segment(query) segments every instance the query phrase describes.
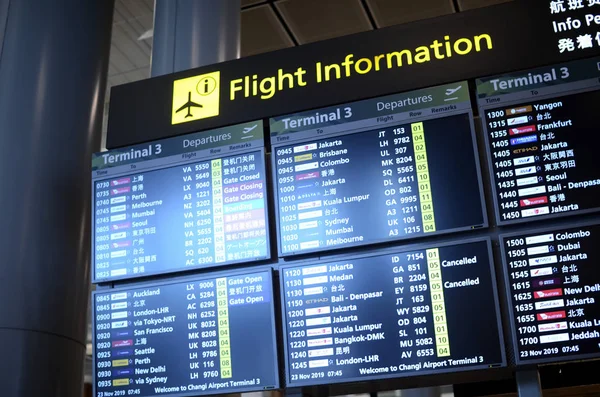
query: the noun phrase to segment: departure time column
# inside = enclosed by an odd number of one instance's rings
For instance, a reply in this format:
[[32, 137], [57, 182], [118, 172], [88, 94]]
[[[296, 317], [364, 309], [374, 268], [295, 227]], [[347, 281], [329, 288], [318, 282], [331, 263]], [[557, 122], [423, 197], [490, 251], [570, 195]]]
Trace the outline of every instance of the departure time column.
[[277, 161], [278, 195], [280, 203], [279, 210], [280, 231], [282, 238], [282, 251], [287, 252], [300, 250], [299, 237], [299, 223], [296, 190], [295, 178], [293, 174], [289, 174], [293, 171], [294, 158], [293, 149], [290, 147], [277, 149]]
[[[290, 373], [291, 380], [298, 380], [304, 378], [302, 372], [309, 368], [308, 361], [308, 353], [307, 348], [314, 344], [309, 337], [319, 337], [328, 336], [327, 343], [332, 345], [332, 337], [331, 319], [329, 316], [321, 318], [305, 319], [304, 296], [318, 295], [324, 293], [324, 286], [303, 288], [302, 269], [285, 269], [285, 307], [289, 342], [288, 351], [291, 369], [298, 373]], [[319, 297], [315, 296], [314, 301], [317, 302]]]
[[110, 210], [108, 206], [110, 205], [110, 181], [101, 181], [96, 183], [96, 189], [95, 193], [96, 197], [95, 214], [95, 239], [94, 243], [95, 259], [95, 275], [97, 279], [105, 278], [110, 276], [110, 236], [111, 232], [110, 219]]

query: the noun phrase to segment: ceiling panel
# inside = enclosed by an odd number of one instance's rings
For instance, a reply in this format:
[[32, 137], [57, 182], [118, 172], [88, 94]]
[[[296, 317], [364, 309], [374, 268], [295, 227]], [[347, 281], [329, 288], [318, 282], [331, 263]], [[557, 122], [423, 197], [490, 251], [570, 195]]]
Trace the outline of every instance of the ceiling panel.
[[117, 23], [133, 19], [149, 14], [153, 14], [154, 4], [154, 0], [118, 0], [115, 2], [114, 17], [113, 23]]
[[129, 20], [127, 24], [121, 24], [125, 26], [130, 26], [135, 30], [136, 34], [140, 34], [135, 38], [139, 38], [143, 32], [153, 29], [153, 24], [154, 22], [152, 13], [138, 17], [134, 19]]
[[146, 67], [150, 64], [151, 46], [151, 40], [138, 40], [141, 35], [152, 28], [153, 24], [153, 14], [154, 0], [116, 0], [114, 14], [111, 48], [109, 60], [109, 84], [115, 85], [122, 84], [129, 81], [126, 76], [111, 78], [113, 76], [130, 72]]
[[484, 7], [508, 2], [514, 0], [458, 0], [460, 11], [463, 11], [471, 9]]
[[367, 0], [367, 4], [371, 12], [376, 23], [379, 28], [435, 17], [448, 14], [455, 12], [454, 6], [452, 0], [419, 0], [417, 7], [413, 1], [385, 0]]
[[293, 42], [281, 24], [272, 8], [268, 5], [262, 5], [242, 11], [241, 16], [241, 56], [243, 57], [294, 46]]
[[304, 44], [373, 29], [360, 0], [281, 0], [274, 3], [299, 44]]
[[119, 49], [120, 44], [113, 35], [113, 39], [110, 52], [110, 64], [113, 69], [115, 74], [122, 73], [136, 68], [132, 61]]
[[127, 72], [123, 73], [122, 73], [114, 75], [108, 77], [108, 85], [112, 87], [117, 85], [126, 84], [128, 81], [125, 75]]
[[140, 80], [149, 78], [150, 76], [150, 68], [151, 67], [147, 66], [125, 73], [124, 75], [127, 80], [127, 82], [132, 82]]
[[112, 63], [109, 62], [108, 72], [108, 76], [114, 75], [114, 74], [118, 73], [112, 64]]
[[[143, 40], [138, 40], [141, 28], [137, 25], [135, 26], [129, 23], [123, 23], [113, 25], [113, 47], [121, 52], [122, 55], [132, 64], [134, 69], [149, 65], [151, 49], [147, 41]], [[133, 68], [126, 68], [124, 64], [122, 67], [118, 67], [121, 72], [130, 70]]]

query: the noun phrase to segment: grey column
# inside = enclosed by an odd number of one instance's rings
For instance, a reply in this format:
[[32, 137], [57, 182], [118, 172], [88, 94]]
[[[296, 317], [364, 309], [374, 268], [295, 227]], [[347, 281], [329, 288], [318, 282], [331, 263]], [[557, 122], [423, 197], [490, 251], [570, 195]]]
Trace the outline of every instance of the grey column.
[[151, 69], [151, 73], [153, 77], [202, 66], [239, 58], [240, 54], [240, 22], [241, 0], [155, 0], [154, 30]]
[[542, 390], [539, 375], [538, 369], [531, 369], [529, 370], [521, 370], [516, 372], [516, 377], [518, 393], [518, 397], [542, 397]]
[[85, 349], [87, 304], [89, 295], [91, 153], [99, 149], [114, 0], [0, 0], [0, 313], [0, 395], [14, 397], [81, 397]]

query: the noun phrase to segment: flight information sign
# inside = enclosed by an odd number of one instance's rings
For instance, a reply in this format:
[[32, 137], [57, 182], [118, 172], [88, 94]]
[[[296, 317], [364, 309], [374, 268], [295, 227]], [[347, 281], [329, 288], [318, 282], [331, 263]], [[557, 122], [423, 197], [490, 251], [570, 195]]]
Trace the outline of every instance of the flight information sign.
[[190, 396], [233, 393], [279, 388], [274, 315], [274, 307], [271, 270], [251, 273], [214, 276], [200, 279], [192, 278], [184, 281], [153, 284], [93, 293], [94, 397], [139, 395], [144, 396], [166, 395], [171, 396]]
[[518, 364], [542, 363], [593, 358], [600, 358], [600, 308], [598, 304], [600, 297], [600, 272], [597, 266], [600, 260], [600, 224], [584, 224], [576, 227], [549, 229], [501, 236], [508, 298], [511, 305], [510, 314], [516, 360]]
[[597, 129], [598, 117], [596, 109], [600, 99], [600, 58], [595, 58], [478, 80], [478, 98], [488, 150], [489, 166], [492, 177], [498, 224], [513, 223], [594, 211], [600, 209], [600, 168], [594, 151], [589, 149], [598, 145]]
[[208, 267], [270, 258], [267, 216], [266, 181], [262, 122], [255, 122], [165, 140], [142, 145], [95, 154], [93, 161], [93, 256], [94, 262], [93, 280], [97, 282], [184, 270], [189, 268]]
[[280, 255], [284, 256], [421, 236], [482, 227], [487, 225], [482, 196], [468, 87], [466, 81], [453, 84], [271, 119], [271, 138], [276, 188], [276, 201]]
[[505, 365], [503, 342], [498, 311], [498, 301], [489, 240], [477, 240], [453, 245], [440, 245], [336, 261], [280, 267], [280, 276], [283, 305], [287, 386], [302, 386], [433, 374], [443, 372], [474, 370]]

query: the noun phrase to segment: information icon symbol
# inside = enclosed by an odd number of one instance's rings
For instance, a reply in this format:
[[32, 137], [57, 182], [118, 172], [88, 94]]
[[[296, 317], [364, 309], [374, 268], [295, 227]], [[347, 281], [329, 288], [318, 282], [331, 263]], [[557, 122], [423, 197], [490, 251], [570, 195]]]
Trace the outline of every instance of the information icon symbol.
[[205, 96], [209, 95], [213, 93], [217, 86], [217, 82], [214, 78], [210, 76], [206, 76], [199, 81], [196, 87], [196, 90], [200, 95]]

